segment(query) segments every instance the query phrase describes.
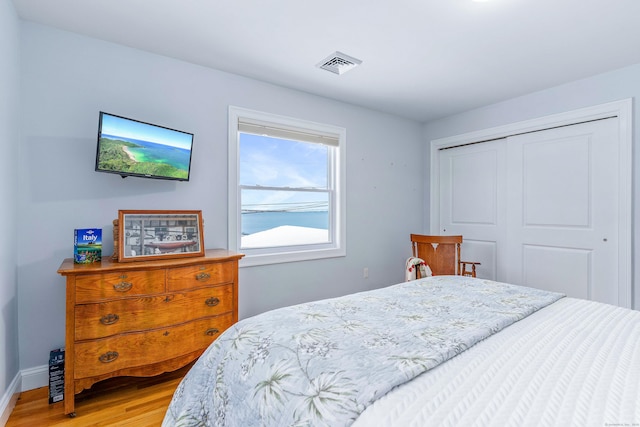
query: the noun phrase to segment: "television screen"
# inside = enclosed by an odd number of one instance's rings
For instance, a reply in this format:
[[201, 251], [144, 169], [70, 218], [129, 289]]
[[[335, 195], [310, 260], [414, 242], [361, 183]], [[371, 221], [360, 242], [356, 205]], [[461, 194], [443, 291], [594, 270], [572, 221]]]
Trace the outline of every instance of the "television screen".
[[132, 176], [184, 181], [189, 181], [193, 134], [118, 116], [100, 111], [96, 162], [95, 171], [118, 174], [123, 177]]

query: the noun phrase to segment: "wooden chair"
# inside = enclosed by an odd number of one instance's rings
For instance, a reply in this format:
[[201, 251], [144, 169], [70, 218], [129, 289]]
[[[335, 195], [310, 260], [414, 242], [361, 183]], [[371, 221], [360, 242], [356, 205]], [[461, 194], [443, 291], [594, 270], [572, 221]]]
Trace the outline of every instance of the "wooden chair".
[[437, 275], [459, 275], [476, 277], [476, 266], [481, 264], [477, 262], [461, 261], [460, 254], [461, 246], [463, 239], [462, 235], [450, 236], [435, 236], [411, 234], [412, 250], [413, 256], [423, 259], [430, 268], [434, 276]]

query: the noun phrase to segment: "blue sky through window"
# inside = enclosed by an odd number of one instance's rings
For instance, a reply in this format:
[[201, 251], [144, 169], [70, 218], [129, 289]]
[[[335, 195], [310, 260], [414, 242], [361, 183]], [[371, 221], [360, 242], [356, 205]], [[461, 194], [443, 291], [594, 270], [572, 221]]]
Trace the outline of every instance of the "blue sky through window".
[[291, 211], [328, 210], [328, 197], [326, 192], [282, 191], [267, 189], [261, 191], [258, 187], [278, 187], [284, 190], [307, 189], [328, 189], [328, 163], [329, 147], [321, 144], [287, 140], [259, 135], [240, 133], [240, 185], [254, 187], [254, 190], [242, 190], [242, 211], [279, 210]]

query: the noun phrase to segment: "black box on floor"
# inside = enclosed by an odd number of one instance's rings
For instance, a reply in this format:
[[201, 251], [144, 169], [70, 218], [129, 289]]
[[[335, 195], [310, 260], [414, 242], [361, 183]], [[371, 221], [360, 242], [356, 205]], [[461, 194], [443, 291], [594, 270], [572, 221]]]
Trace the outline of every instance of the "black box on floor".
[[64, 400], [64, 356], [65, 352], [64, 347], [60, 349], [53, 350], [50, 352], [49, 365], [49, 404], [56, 403]]

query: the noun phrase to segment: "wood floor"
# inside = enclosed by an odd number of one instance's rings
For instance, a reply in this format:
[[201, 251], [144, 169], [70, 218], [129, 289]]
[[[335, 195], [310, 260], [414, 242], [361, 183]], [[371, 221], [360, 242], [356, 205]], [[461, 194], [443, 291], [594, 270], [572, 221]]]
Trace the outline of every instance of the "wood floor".
[[64, 415], [63, 403], [48, 404], [48, 387], [22, 392], [5, 427], [75, 426], [130, 426], [141, 427], [160, 426], [175, 389], [191, 365], [181, 369], [155, 377], [147, 378], [126, 377], [109, 379], [96, 384], [90, 389], [76, 395], [75, 411], [77, 415], [74, 419]]

